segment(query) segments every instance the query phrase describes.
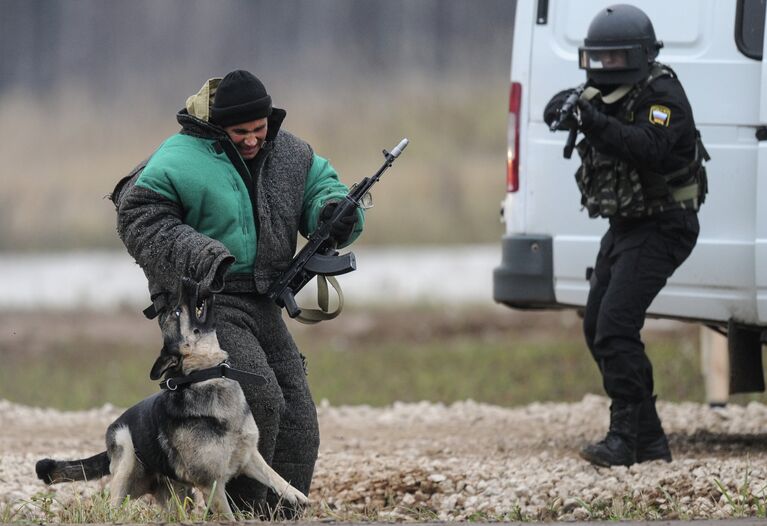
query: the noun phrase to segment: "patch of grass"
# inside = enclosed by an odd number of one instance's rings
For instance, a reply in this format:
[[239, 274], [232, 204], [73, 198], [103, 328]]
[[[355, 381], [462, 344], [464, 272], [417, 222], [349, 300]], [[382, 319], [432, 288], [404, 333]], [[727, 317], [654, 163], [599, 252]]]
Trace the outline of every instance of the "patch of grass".
[[[63, 502], [47, 493], [37, 494], [28, 501], [11, 503], [0, 503], [0, 523], [66, 523], [73, 524], [96, 523], [196, 523], [223, 518], [209, 512], [210, 504], [186, 498], [175, 498], [167, 507], [158, 506], [145, 499], [133, 500], [127, 498], [117, 508], [110, 504], [108, 492], [103, 491], [87, 496], [77, 494]], [[667, 488], [660, 486], [657, 490], [658, 498], [644, 496], [617, 495], [607, 499], [598, 499], [588, 502], [577, 499], [577, 507], [586, 512], [588, 521], [632, 521], [685, 520], [709, 518], [710, 510], [701, 515]], [[365, 522], [381, 521], [398, 522], [433, 522], [442, 520], [440, 511], [427, 505], [403, 506], [388, 502], [382, 506], [336, 506], [320, 500], [305, 510], [302, 519], [306, 521]], [[748, 469], [742, 483], [733, 485], [714, 479], [713, 483], [724, 500], [724, 504], [716, 500], [712, 502], [718, 518], [765, 518], [765, 488], [753, 488]], [[537, 511], [525, 510], [519, 503], [504, 511], [478, 511], [470, 514], [463, 519], [469, 522], [524, 522], [573, 520], [573, 508], [564, 506], [561, 498], [555, 497], [539, 506]], [[253, 513], [236, 512], [238, 520], [257, 520]], [[272, 515], [271, 520], [284, 520], [278, 511]]]
[[739, 518], [755, 516], [761, 518], [767, 517], [767, 486], [763, 486], [759, 488], [753, 488], [751, 478], [751, 470], [749, 466], [745, 471], [742, 483], [736, 486], [728, 486], [718, 479], [714, 479], [714, 484], [725, 500], [733, 517]]
[[149, 381], [148, 374], [157, 353], [156, 348], [137, 348], [133, 346], [108, 345], [92, 340], [62, 341], [50, 343], [45, 355], [27, 359], [23, 354], [11, 353], [4, 361], [4, 365], [0, 370], [0, 397], [28, 405], [71, 410], [98, 407], [108, 402], [120, 407], [127, 407], [154, 392], [158, 388]]
[[[206, 502], [198, 502], [187, 496], [182, 497], [174, 493], [167, 505], [160, 505], [147, 498], [133, 499], [126, 497], [118, 506], [112, 505], [108, 490], [91, 493], [85, 490], [85, 495], [75, 492], [70, 498], [59, 499], [48, 493], [39, 493], [27, 501], [19, 501], [11, 503], [0, 503], [0, 523], [7, 523], [104, 524], [108, 523], [127, 524], [164, 523], [200, 523], [208, 521], [227, 521], [225, 517], [211, 510], [211, 498]], [[252, 512], [234, 510], [237, 520], [252, 521], [261, 519]], [[283, 509], [279, 508], [269, 513], [269, 521], [284, 520]], [[310, 508], [306, 515], [314, 513]]]
[[7, 524], [22, 521], [26, 514], [27, 503], [23, 502], [0, 502], [0, 524]]
[[[316, 327], [290, 327], [299, 347], [308, 359], [309, 381], [316, 401], [326, 399], [335, 405], [352, 404], [388, 405], [396, 401], [437, 401], [447, 403], [467, 399], [506, 406], [519, 406], [535, 401], [578, 401], [587, 393], [602, 393], [601, 379], [575, 322], [562, 320], [561, 312], [526, 317], [504, 310], [478, 308], [448, 313], [426, 307], [392, 311], [345, 312], [343, 323], [336, 321]], [[99, 323], [111, 328], [100, 332], [73, 331], [68, 337], [52, 337], [44, 332], [0, 341], [3, 351], [3, 365], [0, 369], [0, 397], [28, 405], [68, 409], [85, 409], [109, 403], [124, 408], [157, 391], [157, 384], [147, 378], [159, 350], [158, 332], [139, 317], [126, 317], [121, 330], [101, 317]], [[648, 350], [654, 366], [657, 390], [663, 400], [703, 400], [695, 329], [648, 334]], [[127, 342], [112, 333], [147, 334], [146, 338]], [[36, 312], [34, 322], [46, 326], [46, 316]], [[83, 326], [88, 326], [85, 313], [73, 314]]]
[[426, 400], [445, 402], [468, 399], [502, 405], [521, 405], [538, 400], [577, 400], [592, 387], [599, 385], [597, 370], [581, 352], [579, 344], [566, 341], [532, 342], [478, 342], [460, 338], [453, 341], [413, 344], [382, 342], [374, 348], [363, 351], [335, 350], [331, 347], [323, 347], [309, 353], [309, 380], [316, 397], [328, 399], [331, 404], [358, 404], [385, 405], [397, 400], [407, 402]]

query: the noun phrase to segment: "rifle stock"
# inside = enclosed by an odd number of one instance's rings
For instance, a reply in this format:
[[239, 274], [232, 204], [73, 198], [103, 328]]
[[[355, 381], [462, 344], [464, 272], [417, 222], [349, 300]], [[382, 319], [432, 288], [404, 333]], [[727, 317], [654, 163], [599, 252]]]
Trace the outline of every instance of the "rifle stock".
[[321, 223], [309, 237], [308, 241], [293, 259], [287, 269], [274, 281], [267, 294], [273, 300], [281, 307], [285, 308], [291, 318], [297, 317], [301, 312], [295, 300], [295, 295], [310, 281], [317, 275], [333, 276], [350, 272], [356, 269], [356, 261], [354, 253], [338, 254], [331, 237], [332, 226], [353, 209], [360, 207], [363, 199], [370, 189], [399, 156], [408, 144], [408, 139], [403, 139], [391, 152], [383, 151], [385, 162], [373, 176], [367, 177], [352, 187], [347, 195], [337, 205], [331, 218]]

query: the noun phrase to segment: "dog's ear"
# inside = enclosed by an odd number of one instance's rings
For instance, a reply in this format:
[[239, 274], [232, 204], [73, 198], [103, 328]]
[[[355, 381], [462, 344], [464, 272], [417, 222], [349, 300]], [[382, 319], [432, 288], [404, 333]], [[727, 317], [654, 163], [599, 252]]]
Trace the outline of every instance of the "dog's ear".
[[172, 355], [166, 352], [165, 347], [160, 351], [160, 355], [155, 362], [150, 372], [150, 379], [155, 380], [160, 379], [167, 370], [178, 363], [178, 359]]

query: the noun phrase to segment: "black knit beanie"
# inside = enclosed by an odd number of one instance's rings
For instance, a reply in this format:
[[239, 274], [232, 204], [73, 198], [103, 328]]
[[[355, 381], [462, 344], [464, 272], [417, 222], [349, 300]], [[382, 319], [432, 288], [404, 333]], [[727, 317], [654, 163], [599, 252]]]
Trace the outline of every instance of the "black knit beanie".
[[272, 101], [261, 81], [247, 70], [235, 70], [223, 77], [216, 90], [213, 104], [211, 108], [211, 121], [219, 126], [224, 127], [268, 117], [272, 111]]

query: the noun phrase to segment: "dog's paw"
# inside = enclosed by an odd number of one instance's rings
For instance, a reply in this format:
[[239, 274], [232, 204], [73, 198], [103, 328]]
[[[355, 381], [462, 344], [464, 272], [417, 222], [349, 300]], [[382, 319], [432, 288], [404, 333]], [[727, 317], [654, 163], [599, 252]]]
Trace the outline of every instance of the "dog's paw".
[[290, 485], [285, 488], [285, 490], [280, 497], [292, 505], [309, 505], [309, 499], [300, 491], [293, 487]]

